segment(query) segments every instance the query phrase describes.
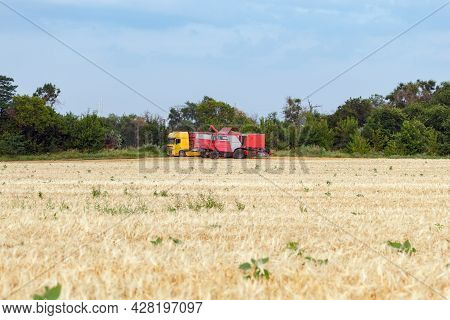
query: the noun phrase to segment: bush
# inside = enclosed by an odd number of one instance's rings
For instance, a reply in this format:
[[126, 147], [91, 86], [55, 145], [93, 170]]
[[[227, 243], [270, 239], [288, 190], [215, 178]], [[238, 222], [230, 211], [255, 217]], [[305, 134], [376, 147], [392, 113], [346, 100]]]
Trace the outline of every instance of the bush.
[[403, 124], [400, 132], [396, 134], [395, 138], [396, 142], [401, 148], [406, 155], [411, 155], [428, 152], [429, 153], [434, 153], [436, 150], [437, 139], [437, 135], [435, 131], [431, 128], [427, 128], [423, 123], [417, 120], [406, 120]]
[[300, 134], [300, 145], [314, 145], [325, 148], [330, 148], [333, 140], [333, 135], [331, 130], [329, 129], [328, 124], [326, 119], [318, 117], [317, 115], [311, 115], [307, 117], [305, 125], [302, 130]]
[[356, 119], [352, 117], [350, 117], [339, 121], [336, 128], [334, 130], [334, 146], [339, 149], [346, 148], [350, 142], [352, 136], [354, 135], [358, 128], [358, 123]]
[[370, 147], [368, 141], [362, 136], [360, 131], [356, 131], [351, 137], [350, 141], [347, 148], [349, 152], [364, 155], [362, 154], [366, 154], [370, 151]]
[[326, 153], [326, 149], [322, 147], [315, 145], [312, 145], [308, 146], [301, 146], [301, 147], [297, 149], [297, 153], [301, 155], [308, 156], [324, 156]]
[[375, 150], [379, 151], [384, 149], [389, 140], [398, 132], [400, 131], [404, 120], [405, 120], [405, 114], [399, 109], [394, 107], [388, 106], [384, 106], [377, 109], [375, 109], [369, 117], [366, 125], [364, 128], [363, 133], [364, 137], [370, 141]]
[[397, 139], [392, 139], [388, 141], [384, 150], [384, 153], [386, 156], [401, 155], [405, 154], [404, 150], [400, 144], [398, 143]]
[[23, 155], [27, 153], [27, 143], [25, 138], [23, 135], [10, 133], [7, 132], [0, 136], [0, 155]]
[[101, 119], [95, 114], [87, 114], [78, 120], [76, 124], [76, 132], [74, 133], [75, 147], [80, 150], [97, 151], [103, 148], [105, 143], [106, 129], [103, 125]]
[[164, 154], [162, 150], [159, 146], [151, 144], [146, 144], [148, 145], [145, 145], [140, 148], [139, 149], [140, 152], [151, 154]]
[[438, 141], [437, 150], [438, 154], [443, 155], [449, 155], [450, 153], [450, 118], [446, 120], [444, 127], [444, 132], [438, 132], [437, 143]]

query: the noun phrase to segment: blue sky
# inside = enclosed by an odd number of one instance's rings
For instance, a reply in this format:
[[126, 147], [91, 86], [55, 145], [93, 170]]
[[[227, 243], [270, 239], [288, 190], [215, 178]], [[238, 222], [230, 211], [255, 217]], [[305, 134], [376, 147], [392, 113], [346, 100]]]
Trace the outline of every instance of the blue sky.
[[[93, 0], [2, 0], [118, 77], [166, 110], [187, 100], [198, 101], [205, 95], [225, 101], [251, 114], [264, 115], [272, 111], [280, 112], [286, 96], [303, 97], [445, 2], [426, 0], [337, 1], [249, 0], [206, 1], [202, 0]], [[30, 93], [45, 82], [52, 82], [62, 89], [61, 104], [56, 107], [59, 112], [71, 111], [78, 114], [97, 109], [102, 114], [142, 113], [148, 111], [165, 116], [165, 113], [98, 70], [0, 4], [0, 73], [14, 77], [21, 93]], [[333, 111], [349, 97], [369, 96], [375, 93], [386, 95], [401, 81], [420, 79], [450, 80], [450, 4], [441, 11], [330, 85], [311, 97], [311, 102], [322, 106], [321, 111], [328, 113]]]

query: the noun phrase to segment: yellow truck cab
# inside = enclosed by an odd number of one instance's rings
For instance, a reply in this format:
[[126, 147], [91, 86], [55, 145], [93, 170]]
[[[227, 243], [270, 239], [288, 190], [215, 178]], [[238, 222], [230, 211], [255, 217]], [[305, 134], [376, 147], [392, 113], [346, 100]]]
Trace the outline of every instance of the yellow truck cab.
[[181, 157], [190, 156], [200, 156], [199, 152], [190, 151], [190, 141], [188, 132], [173, 132], [168, 135], [167, 154], [170, 156], [177, 156]]

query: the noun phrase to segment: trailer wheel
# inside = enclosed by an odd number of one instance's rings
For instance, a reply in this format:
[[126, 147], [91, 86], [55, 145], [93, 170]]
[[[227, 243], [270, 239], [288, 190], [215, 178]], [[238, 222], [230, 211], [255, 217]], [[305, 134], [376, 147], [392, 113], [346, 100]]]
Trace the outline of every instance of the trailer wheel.
[[220, 155], [219, 153], [220, 152], [214, 151], [210, 154], [210, 158], [213, 159], [218, 159]]
[[179, 157], [186, 157], [186, 152], [182, 150], [180, 151], [179, 152]]
[[242, 149], [236, 149], [233, 154], [233, 158], [236, 159], [241, 159], [245, 158], [245, 155]]

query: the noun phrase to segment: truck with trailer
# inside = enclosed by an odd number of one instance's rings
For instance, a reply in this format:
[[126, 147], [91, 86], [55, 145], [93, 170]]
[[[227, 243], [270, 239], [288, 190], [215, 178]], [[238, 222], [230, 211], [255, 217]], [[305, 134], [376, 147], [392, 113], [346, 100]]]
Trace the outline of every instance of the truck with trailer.
[[270, 155], [270, 151], [265, 148], [265, 134], [249, 133], [243, 134], [237, 131], [237, 129], [229, 127], [224, 128], [219, 131], [211, 124], [209, 132], [173, 132], [169, 134], [167, 148], [167, 152], [169, 156], [179, 156], [177, 157], [194, 156], [216, 159], [220, 157], [229, 158], [241, 159], [249, 157], [266, 157]]

